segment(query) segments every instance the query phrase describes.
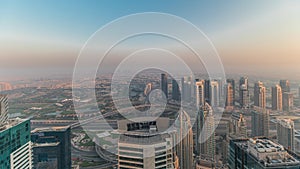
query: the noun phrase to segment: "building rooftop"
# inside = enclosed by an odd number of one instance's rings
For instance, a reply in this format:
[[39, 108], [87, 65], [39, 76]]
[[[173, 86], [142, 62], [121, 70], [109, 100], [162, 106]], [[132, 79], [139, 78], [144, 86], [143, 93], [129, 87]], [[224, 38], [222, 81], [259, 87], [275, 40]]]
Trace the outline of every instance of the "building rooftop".
[[55, 147], [59, 145], [61, 143], [59, 142], [55, 142], [51, 143], [33, 143], [32, 146], [35, 147]]
[[41, 128], [37, 128], [31, 131], [31, 133], [41, 132], [45, 132], [58, 131], [65, 131], [71, 126], [58, 126], [56, 127], [49, 127]]
[[13, 118], [15, 119], [9, 119], [1, 126], [0, 127], [0, 132], [1, 132], [12, 127], [17, 125], [29, 119]]
[[274, 166], [279, 167], [277, 166], [298, 165], [300, 164], [300, 163], [299, 159], [291, 152], [287, 151], [283, 146], [270, 140], [266, 138], [249, 138], [251, 139], [240, 140], [236, 143], [238, 146], [246, 151], [252, 156], [262, 165], [266, 167], [270, 167]]

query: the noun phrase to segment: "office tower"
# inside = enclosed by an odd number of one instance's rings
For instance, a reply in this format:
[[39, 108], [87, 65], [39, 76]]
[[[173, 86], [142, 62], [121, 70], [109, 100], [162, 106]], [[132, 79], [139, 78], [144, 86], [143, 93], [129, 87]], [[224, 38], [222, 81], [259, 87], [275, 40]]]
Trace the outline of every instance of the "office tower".
[[283, 94], [283, 101], [282, 99], [283, 105], [283, 110], [286, 111], [290, 111], [293, 107], [294, 102], [293, 99], [293, 93], [285, 92]]
[[180, 168], [192, 168], [193, 166], [193, 136], [192, 127], [190, 119], [190, 117], [185, 111], [181, 111], [178, 116], [175, 122], [175, 127], [176, 125], [177, 130], [180, 129], [177, 132], [178, 143], [176, 146], [176, 153], [178, 157], [179, 161], [179, 164]]
[[290, 92], [290, 84], [288, 80], [280, 80], [280, 85], [282, 89], [283, 94], [285, 92]]
[[35, 169], [49, 168], [66, 169], [71, 169], [71, 130], [69, 126], [66, 127], [58, 127], [38, 128], [34, 129], [31, 133], [31, 138], [33, 145], [33, 164]]
[[258, 81], [259, 82], [255, 83], [254, 88], [254, 106], [256, 106], [264, 109], [265, 107], [266, 109], [266, 89], [262, 82]]
[[200, 80], [202, 81], [197, 81], [196, 84], [196, 98], [197, 110], [199, 110], [199, 108], [205, 104], [204, 88], [204, 80]]
[[180, 93], [179, 86], [176, 80], [174, 78], [172, 81], [172, 99], [178, 101], [180, 101], [180, 96], [181, 98]]
[[211, 104], [210, 97], [210, 89], [211, 85], [210, 84], [210, 80], [205, 80], [204, 85], [204, 90], [205, 102], [208, 102], [206, 103]]
[[241, 107], [245, 108], [249, 108], [250, 97], [249, 93], [249, 89], [248, 78], [246, 77], [242, 77], [240, 78], [239, 91], [240, 103]]
[[16, 119], [9, 119], [4, 122], [0, 128], [0, 168], [3, 169], [13, 169], [18, 168], [31, 169], [32, 167], [32, 152], [30, 138], [30, 120], [28, 119], [24, 120], [26, 119], [14, 118]]
[[282, 90], [280, 86], [281, 85], [277, 85], [274, 87], [272, 87], [272, 110], [274, 110], [281, 111], [282, 109]]
[[295, 145], [294, 140], [295, 138], [294, 123], [291, 119], [278, 119], [277, 125], [277, 137], [278, 143], [282, 145], [287, 149], [291, 151], [295, 151]]
[[225, 86], [226, 101], [225, 104], [226, 108], [233, 107], [234, 105], [234, 91], [233, 87], [231, 83], [227, 83]]
[[194, 84], [193, 80], [191, 76], [186, 76], [184, 77], [183, 77], [181, 81], [182, 85], [182, 97], [184, 101], [191, 101], [192, 97], [194, 93], [193, 92]]
[[233, 79], [227, 79], [226, 83], [227, 81], [227, 84], [231, 84], [233, 91], [233, 95], [232, 93], [233, 97], [233, 101], [237, 100], [236, 99], [235, 90], [235, 80]]
[[236, 138], [247, 138], [247, 126], [246, 121], [242, 114], [237, 113], [233, 113], [231, 116], [231, 121], [232, 127], [231, 132], [230, 130], [232, 136]]
[[198, 155], [202, 158], [213, 161], [215, 160], [216, 143], [215, 142], [215, 126], [214, 121], [213, 110], [210, 105], [207, 102], [206, 104], [202, 106], [196, 120], [197, 124], [196, 131], [197, 131], [196, 138], [196, 144]]
[[253, 137], [260, 136], [268, 137], [269, 135], [269, 111], [266, 109], [257, 108], [254, 110], [252, 110], [251, 114], [252, 114], [251, 118], [251, 122], [252, 134]]
[[164, 94], [165, 94], [166, 98], [168, 98], [168, 78], [167, 74], [163, 74], [165, 73], [161, 74], [161, 89]]
[[170, 169], [175, 168], [174, 165], [175, 164], [173, 159], [175, 159], [173, 149], [173, 139], [172, 134], [166, 133], [161, 133], [168, 128], [169, 124], [169, 118], [159, 118], [154, 121], [147, 118], [143, 118], [144, 121], [136, 122], [132, 122], [128, 120], [122, 120], [118, 121], [119, 131], [121, 133], [118, 144], [118, 169], [129, 168], [134, 168], [138, 169], [147, 168], [151, 168], [155, 169], [162, 168]]
[[251, 138], [249, 139], [238, 139], [230, 141], [229, 149], [228, 168], [231, 169], [243, 168], [260, 169], [296, 169], [300, 168], [299, 156], [295, 155], [295, 154], [285, 150], [283, 146], [272, 141], [266, 138]]
[[220, 98], [219, 93], [220, 95], [219, 89], [219, 85], [217, 81], [211, 81], [210, 86], [210, 99], [209, 99], [211, 103], [210, 105], [213, 107], [215, 107], [219, 106]]

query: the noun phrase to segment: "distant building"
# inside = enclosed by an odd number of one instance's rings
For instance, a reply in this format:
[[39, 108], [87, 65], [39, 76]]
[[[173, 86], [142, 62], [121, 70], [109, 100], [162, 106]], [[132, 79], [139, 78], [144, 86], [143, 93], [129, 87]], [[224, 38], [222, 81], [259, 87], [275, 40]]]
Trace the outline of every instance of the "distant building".
[[294, 102], [293, 95], [293, 93], [285, 92], [283, 94], [283, 109], [284, 111], [288, 111], [292, 110]]
[[168, 75], [163, 73], [162, 75], [161, 73], [161, 89], [165, 95], [167, 99], [168, 97]]
[[274, 87], [272, 87], [272, 110], [282, 111], [282, 90], [280, 86], [281, 85], [277, 85]]
[[282, 145], [287, 149], [291, 151], [295, 151], [295, 145], [294, 141], [295, 139], [295, 135], [294, 122], [292, 120], [288, 119], [279, 119], [276, 126], [277, 126], [277, 137], [278, 143]]
[[178, 101], [180, 101], [181, 97], [181, 96], [178, 83], [177, 82], [174, 78], [172, 81], [172, 99]]
[[35, 169], [49, 168], [66, 169], [71, 169], [71, 130], [68, 126], [66, 127], [56, 127], [38, 128], [34, 129], [31, 133], [31, 138], [33, 145], [33, 154], [34, 158], [33, 163]]
[[255, 108], [251, 113], [251, 122], [252, 136], [254, 137], [261, 136], [268, 137], [269, 135], [269, 123], [270, 119], [269, 114], [269, 110], [259, 108]]
[[249, 104], [250, 100], [249, 90], [248, 77], [242, 77], [240, 78], [239, 91], [240, 103], [241, 107], [245, 108], [249, 108]]
[[247, 136], [247, 126], [246, 121], [242, 114], [237, 113], [233, 113], [231, 116], [231, 122], [232, 126], [230, 130], [230, 134], [235, 138], [247, 138], [248, 134]]
[[191, 101], [192, 97], [194, 94], [193, 90], [194, 86], [194, 81], [192, 77], [193, 76], [186, 76], [182, 78], [181, 82], [182, 84], [181, 83], [182, 87], [182, 99], [185, 101]]
[[230, 141], [228, 163], [228, 168], [231, 169], [243, 168], [260, 169], [299, 169], [300, 165], [299, 156], [295, 155], [295, 154], [284, 149], [282, 145], [275, 143], [266, 138], [251, 138], [249, 139], [238, 139]]
[[225, 86], [225, 90], [226, 100], [225, 104], [226, 108], [233, 108], [234, 104], [234, 89], [231, 83], [227, 83]]
[[17, 168], [32, 169], [32, 152], [30, 138], [30, 119], [19, 119], [21, 118], [8, 119], [8, 105], [7, 96], [1, 94], [0, 99], [0, 168], [7, 169], [19, 169]]
[[258, 81], [259, 82], [255, 83], [254, 88], [254, 106], [256, 106], [264, 109], [265, 107], [266, 109], [266, 89], [262, 82]]
[[205, 83], [204, 85], [204, 80], [200, 80], [202, 81], [197, 81], [196, 84], [196, 101], [198, 111], [199, 109], [199, 108], [203, 106], [205, 103], [205, 98], [204, 87]]
[[237, 100], [236, 99], [235, 90], [235, 80], [233, 79], [227, 79], [227, 84], [231, 84], [232, 89], [233, 91], [232, 96], [233, 94], [233, 101]]
[[290, 92], [290, 84], [288, 80], [280, 80], [280, 85], [282, 89], [283, 94], [285, 92]]
[[209, 96], [210, 105], [213, 107], [216, 107], [220, 105], [220, 96], [219, 85], [217, 81], [212, 81], [210, 83], [209, 94], [210, 98]]

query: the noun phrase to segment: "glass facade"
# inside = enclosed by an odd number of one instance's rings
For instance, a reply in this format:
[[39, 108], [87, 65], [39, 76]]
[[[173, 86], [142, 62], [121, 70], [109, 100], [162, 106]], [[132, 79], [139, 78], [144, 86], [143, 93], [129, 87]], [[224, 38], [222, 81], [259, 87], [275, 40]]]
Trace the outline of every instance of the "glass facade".
[[[21, 147], [30, 141], [30, 119], [18, 122], [18, 119], [10, 121], [9, 120], [8, 126], [7, 124], [4, 128], [0, 129], [0, 169], [9, 169], [10, 167], [10, 154]], [[12, 124], [16, 123], [15, 124], [15, 125]]]

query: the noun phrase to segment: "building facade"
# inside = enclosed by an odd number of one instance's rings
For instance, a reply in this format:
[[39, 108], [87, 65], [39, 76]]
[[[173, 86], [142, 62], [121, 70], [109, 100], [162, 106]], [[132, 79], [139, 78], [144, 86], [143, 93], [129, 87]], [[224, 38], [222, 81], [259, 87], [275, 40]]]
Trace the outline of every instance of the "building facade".
[[272, 110], [282, 111], [282, 90], [280, 86], [281, 85], [277, 85], [274, 87], [272, 87]]
[[257, 81], [259, 82], [255, 83], [254, 88], [254, 106], [256, 106], [264, 109], [265, 107], [266, 109], [266, 89], [262, 82], [261, 81]]

